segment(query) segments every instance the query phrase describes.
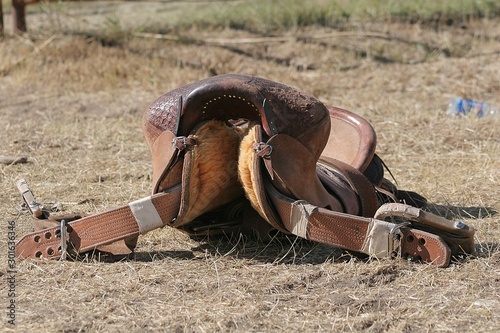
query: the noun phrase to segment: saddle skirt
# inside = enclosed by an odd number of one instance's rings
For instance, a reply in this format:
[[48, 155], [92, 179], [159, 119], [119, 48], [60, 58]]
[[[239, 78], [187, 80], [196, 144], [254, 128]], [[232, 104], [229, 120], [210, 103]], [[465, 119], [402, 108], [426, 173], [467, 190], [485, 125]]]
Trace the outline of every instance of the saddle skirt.
[[[70, 222], [69, 243], [73, 253], [96, 249], [113, 252], [113, 245], [123, 241], [132, 250], [139, 234], [167, 225], [194, 236], [235, 232], [257, 233], [262, 239], [268, 239], [274, 230], [380, 258], [399, 256], [444, 267], [449, 265], [452, 256], [474, 253], [473, 229], [463, 223], [457, 223], [424, 211], [425, 199], [414, 192], [401, 191], [384, 177], [384, 164], [376, 154], [376, 135], [372, 126], [363, 118], [351, 112], [325, 105], [312, 96], [282, 84], [254, 76], [228, 74], [208, 78], [173, 90], [160, 97], [149, 106], [143, 116], [142, 126], [153, 160], [152, 195], [115, 210]], [[16, 250], [20, 258], [35, 257], [60, 257], [60, 251], [48, 251], [57, 241], [47, 236], [42, 242], [37, 236], [44, 234], [39, 231], [20, 240]], [[106, 233], [98, 231], [88, 240], [88, 233], [108, 227]], [[66, 228], [62, 225], [51, 229], [61, 232]], [[82, 229], [87, 236], [86, 240], [81, 237]]]

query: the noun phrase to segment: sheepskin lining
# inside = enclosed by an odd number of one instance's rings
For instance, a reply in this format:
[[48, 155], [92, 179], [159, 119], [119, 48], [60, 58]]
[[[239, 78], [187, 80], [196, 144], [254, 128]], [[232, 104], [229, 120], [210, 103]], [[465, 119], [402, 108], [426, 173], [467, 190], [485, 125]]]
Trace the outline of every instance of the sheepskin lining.
[[242, 128], [228, 125], [221, 121], [211, 120], [200, 126], [192, 136], [199, 143], [190, 151], [191, 156], [189, 175], [183, 191], [186, 195], [186, 210], [182, 220], [188, 222], [203, 214], [232, 201], [244, 194], [242, 186], [238, 181], [238, 171], [237, 164], [239, 152], [240, 141], [246, 130]]
[[257, 188], [258, 184], [256, 184], [255, 176], [253, 170], [253, 166], [255, 162], [255, 158], [258, 158], [255, 153], [252, 146], [255, 143], [256, 129], [253, 125], [249, 130], [247, 135], [242, 140], [240, 146], [240, 150], [238, 162], [238, 169], [239, 179], [244, 189], [246, 195], [252, 206], [263, 218], [267, 220], [259, 202], [255, 189]]

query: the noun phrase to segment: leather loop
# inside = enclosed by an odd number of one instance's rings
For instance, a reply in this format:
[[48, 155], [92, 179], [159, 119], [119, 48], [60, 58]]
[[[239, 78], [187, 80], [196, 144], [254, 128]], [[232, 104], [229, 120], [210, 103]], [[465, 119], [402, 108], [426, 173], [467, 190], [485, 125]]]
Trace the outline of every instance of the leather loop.
[[246, 195], [255, 210], [269, 223], [278, 230], [285, 233], [290, 233], [282, 224], [278, 216], [273, 208], [269, 203], [268, 194], [266, 190], [265, 185], [268, 181], [267, 173], [263, 172], [262, 165], [262, 159], [253, 148], [255, 144], [263, 141], [262, 127], [259, 125], [254, 125], [242, 140], [240, 148], [240, 154], [238, 160], [238, 168], [239, 180], [242, 185]]

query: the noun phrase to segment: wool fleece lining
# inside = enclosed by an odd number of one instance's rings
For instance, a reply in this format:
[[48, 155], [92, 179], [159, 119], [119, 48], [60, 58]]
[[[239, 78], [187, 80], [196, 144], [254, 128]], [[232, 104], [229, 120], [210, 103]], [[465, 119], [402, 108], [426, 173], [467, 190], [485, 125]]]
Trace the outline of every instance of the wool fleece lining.
[[238, 169], [239, 179], [245, 191], [246, 196], [249, 200], [253, 207], [262, 217], [266, 219], [266, 217], [261, 207], [256, 191], [258, 186], [253, 167], [256, 158], [259, 158], [253, 149], [253, 145], [255, 144], [256, 132], [256, 127], [252, 126], [249, 130], [247, 135], [241, 141], [239, 158], [238, 163]]
[[224, 121], [212, 120], [204, 123], [192, 132], [190, 137], [196, 140], [197, 144], [192, 148], [184, 160], [183, 199], [183, 208], [179, 214], [185, 222], [193, 221], [201, 215], [241, 197], [245, 194], [252, 206], [262, 217], [266, 218], [256, 192], [258, 186], [253, 165], [260, 162], [260, 158], [256, 155], [253, 146], [256, 142], [256, 128], [254, 123], [247, 123], [239, 126], [229, 125]]
[[211, 120], [202, 124], [190, 137], [196, 140], [197, 144], [192, 148], [184, 162], [184, 175], [190, 175], [183, 179], [183, 199], [185, 211], [180, 213], [184, 222], [191, 221], [203, 214], [230, 202], [244, 194], [243, 188], [238, 181], [238, 171], [237, 164], [241, 139], [246, 133], [246, 127], [227, 125], [224, 121]]

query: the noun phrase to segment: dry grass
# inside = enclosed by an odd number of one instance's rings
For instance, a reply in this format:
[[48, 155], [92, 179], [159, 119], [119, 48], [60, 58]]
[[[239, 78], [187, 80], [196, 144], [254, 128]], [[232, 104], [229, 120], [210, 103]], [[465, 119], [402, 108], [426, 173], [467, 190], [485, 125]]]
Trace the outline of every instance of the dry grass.
[[[496, 332], [500, 330], [500, 201], [500, 142], [499, 119], [449, 119], [444, 115], [449, 96], [462, 95], [500, 105], [500, 20], [471, 21], [465, 30], [454, 26], [435, 30], [424, 26], [378, 22], [345, 24], [347, 31], [375, 31], [390, 38], [343, 37], [228, 47], [208, 46], [126, 37], [113, 47], [100, 34], [87, 37], [60, 34], [57, 29], [18, 38], [8, 37], [0, 43], [0, 155], [28, 155], [30, 163], [0, 167], [2, 223], [16, 219], [18, 237], [29, 231], [28, 215], [19, 215], [20, 199], [13, 181], [26, 176], [41, 202], [61, 202], [64, 212], [94, 213], [147, 195], [150, 191], [151, 160], [140, 127], [141, 112], [160, 94], [186, 83], [218, 73], [236, 72], [259, 75], [297, 87], [328, 103], [355, 111], [370, 120], [378, 134], [379, 152], [394, 173], [401, 188], [416, 190], [428, 197], [440, 214], [463, 219], [475, 227], [478, 257], [445, 269], [396, 261], [363, 262], [331, 247], [281, 238], [267, 245], [245, 238], [195, 241], [172, 229], [157, 230], [141, 237], [136, 260], [111, 263], [94, 261], [72, 262], [23, 261], [17, 264], [16, 283], [17, 331], [110, 332], [156, 330], [182, 332], [349, 331], [388, 332]], [[253, 37], [251, 33], [227, 29], [212, 31], [185, 31], [185, 35], [212, 37]], [[1, 277], [6, 279], [6, 237], [0, 237]], [[308, 35], [330, 32], [306, 27], [293, 34]], [[10, 331], [4, 301], [0, 331]], [[0, 283], [1, 300], [6, 299], [7, 285]]]

